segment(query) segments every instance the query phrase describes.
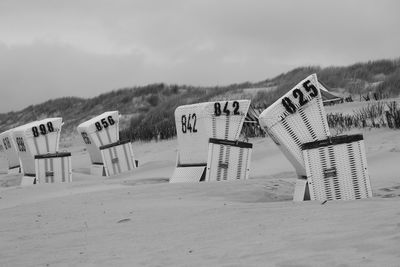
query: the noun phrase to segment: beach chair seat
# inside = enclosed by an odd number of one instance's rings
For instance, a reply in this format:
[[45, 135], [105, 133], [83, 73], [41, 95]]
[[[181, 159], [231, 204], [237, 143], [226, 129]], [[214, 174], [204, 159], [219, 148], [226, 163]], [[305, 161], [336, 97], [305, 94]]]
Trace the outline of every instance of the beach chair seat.
[[57, 183], [72, 182], [72, 177], [71, 152], [57, 152], [55, 153], [51, 153], [39, 155], [35, 155], [35, 171], [36, 183]]
[[102, 146], [100, 148], [103, 164], [104, 162], [105, 172], [106, 176], [111, 176], [132, 171], [137, 167], [137, 162], [134, 157], [132, 145], [128, 139], [124, 141], [120, 141]]
[[242, 180], [248, 179], [250, 170], [251, 153], [253, 145], [251, 143], [234, 141], [221, 139], [211, 138], [210, 137], [209, 142], [208, 159], [207, 164], [206, 181]]

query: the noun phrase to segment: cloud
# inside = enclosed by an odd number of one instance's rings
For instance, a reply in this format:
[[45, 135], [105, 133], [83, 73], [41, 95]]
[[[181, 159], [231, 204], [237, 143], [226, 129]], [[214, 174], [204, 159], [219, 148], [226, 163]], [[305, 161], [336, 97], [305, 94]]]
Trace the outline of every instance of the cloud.
[[57, 97], [68, 96], [75, 96], [90, 97], [106, 91], [129, 85], [134, 85], [136, 82], [135, 75], [139, 70], [143, 72], [143, 58], [139, 55], [132, 55], [123, 57], [116, 55], [101, 55], [93, 54], [78, 50], [72, 47], [64, 45], [52, 45], [40, 43], [36, 43], [32, 45], [25, 45], [8, 47], [4, 45], [0, 45], [0, 55], [2, 59], [0, 63], [0, 82], [2, 89], [2, 100], [1, 111], [14, 110], [24, 107], [30, 104]]
[[347, 1], [319, 0], [275, 0], [271, 1], [251, 0], [172, 0], [168, 1], [126, 0], [111, 1], [105, 0], [60, 1], [42, 0], [2, 0], [0, 4], [0, 82], [2, 93], [9, 99], [0, 104], [0, 112], [19, 108], [51, 98], [68, 95], [88, 97], [117, 88], [159, 82], [200, 85], [217, 85], [266, 79], [300, 65], [344, 65], [366, 60], [398, 57], [400, 17], [397, 13], [400, 8], [400, 2], [396, 0], [351, 0]]

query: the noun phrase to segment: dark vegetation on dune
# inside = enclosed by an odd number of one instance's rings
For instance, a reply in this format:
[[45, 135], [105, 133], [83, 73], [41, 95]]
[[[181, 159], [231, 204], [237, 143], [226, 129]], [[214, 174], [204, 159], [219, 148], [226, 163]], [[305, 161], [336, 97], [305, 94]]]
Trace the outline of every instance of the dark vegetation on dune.
[[[316, 66], [298, 68], [273, 78], [254, 83], [248, 82], [215, 87], [198, 87], [183, 85], [152, 84], [145, 86], [119, 89], [88, 99], [73, 97], [66, 97], [47, 101], [41, 104], [33, 105], [19, 111], [0, 114], [0, 132], [42, 118], [59, 116], [63, 117], [64, 123], [62, 134], [64, 136], [76, 133], [76, 125], [106, 111], [117, 110], [122, 114], [121, 123], [121, 139], [127, 138], [134, 140], [169, 139], [176, 135], [174, 119], [174, 110], [181, 105], [216, 100], [239, 99], [252, 99], [252, 106], [256, 109], [263, 110], [309, 74], [317, 73], [319, 79], [333, 92], [345, 97], [351, 95], [354, 100], [369, 93], [375, 93], [379, 98], [398, 97], [400, 92], [400, 59], [395, 60], [382, 60], [359, 63], [344, 67], [329, 67], [323, 68]], [[331, 125], [345, 129], [347, 127], [358, 127], [359, 120], [355, 118], [346, 118], [342, 114], [337, 114], [329, 120]], [[396, 106], [392, 106], [394, 113], [398, 110]], [[400, 124], [400, 119], [394, 118], [394, 124], [398, 119]], [[349, 122], [354, 119], [356, 122]]]

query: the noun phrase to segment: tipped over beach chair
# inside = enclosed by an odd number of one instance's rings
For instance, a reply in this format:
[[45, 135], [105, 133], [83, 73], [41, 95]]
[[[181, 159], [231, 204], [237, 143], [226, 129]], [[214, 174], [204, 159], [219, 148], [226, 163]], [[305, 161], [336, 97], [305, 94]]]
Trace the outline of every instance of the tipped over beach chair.
[[[251, 152], [243, 150], [247, 150], [251, 149], [250, 145], [243, 147], [243, 142], [237, 142], [242, 128], [243, 123], [250, 105], [250, 100], [237, 100], [233, 101], [223, 101], [209, 102], [180, 106], [175, 111], [175, 121], [177, 132], [178, 149], [177, 164], [173, 174], [170, 180], [171, 183], [182, 182], [192, 182], [235, 179], [242, 179], [248, 176], [248, 164]], [[231, 171], [237, 167], [240, 158], [240, 168], [235, 171]]]
[[298, 176], [296, 183], [294, 197], [294, 201], [300, 201], [306, 198], [307, 181], [306, 166], [303, 158], [302, 147], [304, 143], [325, 139], [330, 136], [329, 128], [325, 111], [323, 107], [322, 98], [318, 84], [317, 76], [314, 73], [305, 79], [261, 113], [259, 117], [260, 124], [292, 164], [294, 167]]
[[[329, 179], [334, 176], [326, 175], [316, 175], [315, 169], [324, 170], [321, 172], [326, 173], [325, 169], [329, 168], [324, 159], [325, 154], [321, 153], [316, 157], [322, 157], [318, 160], [314, 158], [306, 160], [304, 159], [313, 153], [307, 151], [306, 143], [314, 143], [325, 140], [332, 140], [322, 100], [322, 96], [320, 88], [322, 85], [318, 82], [316, 74], [312, 74], [300, 82], [292, 89], [261, 113], [259, 117], [260, 124], [278, 146], [294, 167], [298, 176], [295, 187], [294, 196], [294, 201], [300, 201], [317, 198], [320, 187], [309, 188], [311, 184], [314, 185], [321, 183], [330, 183]], [[332, 150], [332, 146], [330, 146], [330, 157], [342, 157], [341, 149], [337, 148]], [[348, 173], [337, 170], [336, 174], [339, 174], [336, 179], [347, 179]], [[362, 169], [360, 173], [366, 173], [366, 160], [363, 160]], [[360, 148], [360, 158], [365, 159], [365, 150]], [[365, 175], [366, 178], [369, 184], [369, 178]], [[365, 196], [371, 196], [366, 192]], [[353, 154], [348, 157], [354, 157]], [[338, 169], [342, 168], [338, 165]], [[366, 186], [364, 190], [368, 190]]]

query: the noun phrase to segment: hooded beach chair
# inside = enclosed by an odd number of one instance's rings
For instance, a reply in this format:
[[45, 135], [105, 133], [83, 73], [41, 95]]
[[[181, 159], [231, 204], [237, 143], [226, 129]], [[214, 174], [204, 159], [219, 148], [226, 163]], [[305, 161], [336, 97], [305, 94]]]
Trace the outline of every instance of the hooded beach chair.
[[[316, 176], [315, 172], [312, 172], [315, 168], [326, 169], [329, 164], [319, 161], [311, 160], [305, 161], [304, 157], [307, 149], [303, 144], [327, 140], [332, 140], [322, 100], [322, 95], [320, 89], [322, 85], [318, 82], [316, 74], [312, 74], [300, 82], [292, 89], [261, 113], [259, 117], [260, 124], [278, 146], [294, 167], [298, 176], [296, 182], [293, 201], [301, 201], [311, 199], [318, 199], [315, 197], [318, 188], [309, 189], [310, 184], [317, 180], [319, 181], [328, 179], [332, 176]], [[348, 179], [349, 175], [344, 172], [338, 172], [341, 174], [337, 179]], [[360, 156], [360, 160], [365, 159], [365, 151], [360, 148]], [[362, 172], [367, 172], [365, 160]], [[328, 157], [328, 160], [333, 160], [335, 157]]]
[[17, 148], [19, 157], [23, 172], [23, 177], [20, 185], [29, 185], [46, 182], [50, 183], [60, 181], [67, 182], [71, 182], [71, 157], [70, 153], [60, 155], [58, 154], [60, 134], [62, 125], [63, 125], [62, 118], [58, 117], [59, 118], [50, 118], [32, 122], [12, 129], [13, 138]]
[[180, 106], [175, 111], [175, 120], [177, 132], [178, 150], [176, 167], [170, 181], [171, 183], [182, 182], [214, 181], [234, 179], [244, 179], [248, 177], [250, 154], [252, 145], [244, 142], [238, 142], [243, 123], [250, 105], [250, 100], [233, 100], [231, 101], [223, 101], [209, 102]]
[[78, 125], [77, 130], [81, 135], [90, 157], [91, 163], [90, 171], [92, 175], [109, 176], [131, 171], [138, 166], [137, 165], [133, 153], [132, 144], [127, 140], [119, 141], [119, 118], [120, 116], [118, 111], [109, 111], [95, 117]]

